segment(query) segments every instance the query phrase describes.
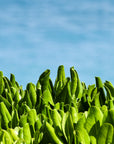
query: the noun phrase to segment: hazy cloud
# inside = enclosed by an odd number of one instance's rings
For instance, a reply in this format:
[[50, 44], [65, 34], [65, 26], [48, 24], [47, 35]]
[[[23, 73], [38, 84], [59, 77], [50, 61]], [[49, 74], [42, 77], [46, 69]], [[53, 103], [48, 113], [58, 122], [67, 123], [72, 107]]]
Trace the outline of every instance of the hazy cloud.
[[114, 44], [113, 40], [114, 34], [114, 11], [113, 7], [114, 5], [113, 1], [93, 1], [87, 0], [67, 2], [65, 0], [59, 1], [61, 0], [55, 1], [47, 0], [44, 2], [40, 0], [39, 1], [35, 0], [33, 2], [25, 0], [21, 1], [9, 1], [8, 0], [0, 2], [0, 58], [1, 62], [0, 69], [8, 73], [12, 72], [17, 73], [18, 80], [24, 85], [28, 80], [35, 81], [38, 74], [42, 74], [40, 73], [47, 68], [50, 68], [51, 70], [52, 79], [54, 79], [57, 68], [60, 64], [65, 65], [66, 69], [66, 73], [68, 76], [70, 66], [74, 66], [79, 72], [81, 79], [89, 83], [95, 75], [99, 74], [102, 77], [108, 79], [114, 83], [113, 76], [113, 66]]

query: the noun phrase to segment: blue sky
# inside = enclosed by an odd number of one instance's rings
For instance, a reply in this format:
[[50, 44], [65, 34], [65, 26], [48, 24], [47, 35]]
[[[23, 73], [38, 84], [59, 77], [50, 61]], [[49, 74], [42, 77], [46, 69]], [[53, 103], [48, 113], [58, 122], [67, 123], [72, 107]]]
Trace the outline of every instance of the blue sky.
[[57, 69], [59, 65], [64, 65], [66, 74], [66, 76], [70, 76], [70, 67], [74, 66], [78, 73], [81, 81], [84, 81], [87, 85], [95, 83], [95, 76], [100, 76], [103, 82], [107, 80], [111, 81], [114, 85], [114, 64], [113, 66], [114, 58], [114, 4], [113, 0], [105, 1], [107, 0], [95, 0], [97, 1], [89, 0], [74, 0], [70, 1], [62, 0], [30, 0], [32, 1], [24, 0], [5, 0], [0, 2], [0, 70], [4, 72], [4, 76], [10, 77], [10, 73], [14, 74], [19, 84], [25, 88], [27, 83], [30, 82], [36, 83], [41, 73], [47, 69], [51, 69], [51, 74], [50, 76], [54, 83], [57, 73]]

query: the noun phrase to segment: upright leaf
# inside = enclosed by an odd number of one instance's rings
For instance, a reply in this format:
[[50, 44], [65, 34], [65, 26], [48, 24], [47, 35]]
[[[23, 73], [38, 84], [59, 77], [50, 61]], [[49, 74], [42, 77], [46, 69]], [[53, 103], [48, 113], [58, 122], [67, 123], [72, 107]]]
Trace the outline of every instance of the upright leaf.
[[31, 140], [31, 135], [30, 128], [28, 123], [26, 123], [23, 127], [23, 138], [26, 143], [26, 144], [30, 144], [32, 139]]
[[41, 85], [42, 92], [42, 96], [43, 100], [47, 103], [49, 102], [53, 105], [54, 104], [53, 99], [53, 98], [49, 89], [49, 80], [50, 70], [47, 69], [46, 71], [42, 73], [39, 79], [39, 81]]
[[77, 127], [76, 129], [77, 139], [78, 137], [78, 142], [84, 144], [90, 144], [90, 138], [85, 128], [83, 128]]
[[47, 122], [45, 122], [44, 129], [43, 131], [45, 135], [42, 140], [41, 143], [43, 144], [47, 143], [60, 144], [64, 144], [62, 142], [57, 136], [53, 127]]
[[71, 82], [71, 93], [73, 100], [75, 98], [75, 94], [77, 86], [77, 74], [75, 70], [74, 71], [74, 67], [72, 67], [70, 68]]
[[18, 114], [17, 109], [15, 109], [12, 116], [12, 128], [14, 128], [19, 125], [19, 118]]
[[28, 83], [27, 85], [27, 89], [30, 97], [31, 103], [32, 101], [32, 106], [35, 107], [37, 99], [36, 95], [36, 91], [32, 83]]
[[113, 126], [112, 125], [108, 123], [104, 123], [101, 127], [97, 138], [97, 143], [100, 144], [111, 144], [113, 139]]
[[62, 119], [60, 115], [56, 109], [55, 109], [51, 111], [51, 116], [53, 123], [53, 125], [55, 129], [56, 132], [57, 130], [57, 133], [61, 131], [61, 121]]
[[[57, 88], [58, 87], [57, 84], [59, 82], [61, 82], [61, 86], [63, 86], [65, 81], [65, 75], [64, 66], [62, 65], [61, 64], [58, 68], [56, 81], [55, 82], [54, 87]], [[57, 90], [57, 89], [56, 88], [56, 90]]]
[[111, 82], [107, 81], [105, 81], [104, 86], [108, 88], [110, 91], [112, 97], [114, 97], [114, 87]]
[[3, 74], [2, 70], [1, 72], [0, 70], [0, 95], [3, 93], [4, 87]]
[[71, 116], [69, 112], [66, 113], [65, 112], [62, 120], [62, 127], [63, 133], [68, 144], [71, 144], [73, 141], [73, 133], [74, 129], [72, 120]]
[[12, 86], [16, 88], [16, 83], [14, 74], [11, 73], [10, 76], [10, 80], [12, 84]]
[[88, 133], [89, 133], [91, 129], [94, 125], [95, 123], [99, 121], [101, 127], [102, 123], [103, 115], [101, 111], [98, 107], [93, 106], [89, 108], [87, 119], [85, 124], [85, 128], [86, 128]]
[[96, 87], [98, 88], [98, 92], [100, 92], [100, 97], [99, 97], [101, 105], [101, 106], [105, 104], [105, 98], [106, 100], [105, 95], [103, 87], [103, 84], [100, 78], [101, 77], [95, 77], [96, 83]]
[[3, 102], [1, 102], [0, 105], [0, 116], [1, 114], [0, 118], [1, 116], [1, 121], [0, 121], [2, 128], [7, 129], [8, 128], [8, 124], [11, 120], [11, 116], [8, 110]]

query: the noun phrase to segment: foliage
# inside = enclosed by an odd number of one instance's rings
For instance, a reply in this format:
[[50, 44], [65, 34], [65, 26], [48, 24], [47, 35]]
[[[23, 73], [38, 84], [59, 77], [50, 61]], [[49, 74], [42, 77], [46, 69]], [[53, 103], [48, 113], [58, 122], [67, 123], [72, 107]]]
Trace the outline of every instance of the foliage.
[[32, 83], [28, 83], [25, 90], [21, 87], [15, 79], [15, 75], [11, 74], [9, 79], [4, 76], [2, 71], [0, 71], [0, 143], [7, 144], [13, 144], [11, 143], [20, 144], [102, 144], [114, 144], [114, 88], [111, 82], [107, 81], [103, 83], [99, 77], [95, 77], [95, 81], [96, 83], [87, 87], [84, 82], [80, 81], [77, 71], [72, 66], [70, 69], [70, 77], [65, 77], [64, 65], [60, 65], [58, 69], [56, 79], [54, 85], [52, 82], [50, 76], [50, 70], [48, 69], [41, 74], [38, 80], [36, 85]]

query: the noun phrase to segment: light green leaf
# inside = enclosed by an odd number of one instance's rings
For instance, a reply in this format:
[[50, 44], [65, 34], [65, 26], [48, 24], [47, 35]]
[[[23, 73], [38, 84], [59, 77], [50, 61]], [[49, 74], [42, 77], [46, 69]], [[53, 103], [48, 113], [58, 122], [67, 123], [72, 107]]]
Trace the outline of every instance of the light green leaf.
[[90, 138], [85, 128], [81, 128], [77, 126], [79, 125], [77, 125], [76, 132], [78, 140], [79, 143], [84, 144], [90, 144]]
[[27, 120], [30, 126], [31, 124], [34, 128], [34, 124], [37, 118], [37, 114], [35, 109], [31, 109], [28, 113]]
[[9, 128], [8, 131], [13, 141], [15, 141], [19, 139], [18, 134], [15, 130], [16, 129], [13, 129]]
[[0, 71], [0, 94], [2, 94], [4, 89], [4, 84], [3, 77], [3, 73], [4, 72]]
[[97, 144], [97, 141], [95, 137], [94, 136], [90, 136], [90, 143], [93, 144]]
[[27, 113], [26, 115], [25, 114], [21, 115], [21, 116], [19, 120], [19, 126], [23, 127], [27, 122]]
[[104, 104], [101, 108], [101, 110], [103, 114], [103, 118], [102, 123], [106, 122], [106, 120], [108, 116], [108, 107], [105, 105]]
[[[60, 88], [64, 85], [65, 81], [65, 75], [64, 66], [62, 65], [61, 64], [58, 68], [56, 81], [55, 82], [54, 87], [58, 92], [59, 88]], [[62, 84], [58, 87], [58, 83]]]
[[14, 128], [19, 125], [19, 118], [18, 113], [16, 108], [13, 112], [12, 117], [12, 128]]
[[113, 125], [114, 127], [114, 107], [112, 110], [111, 108], [108, 112], [108, 115], [106, 121], [107, 122]]
[[[44, 132], [46, 135], [46, 139], [45, 138], [43, 144], [44, 142], [47, 143], [60, 144], [63, 144], [59, 138], [57, 136], [53, 127], [47, 122], [46, 122], [44, 126], [45, 128]], [[47, 141], [45, 140], [47, 139]]]
[[77, 74], [75, 70], [74, 71], [74, 67], [72, 67], [70, 68], [71, 82], [71, 93], [73, 100], [75, 98], [75, 94], [77, 86]]
[[48, 104], [49, 101], [53, 106], [54, 104], [51, 93], [50, 93], [49, 89], [47, 89], [43, 91], [42, 98], [44, 100], [45, 104]]
[[32, 83], [28, 83], [27, 85], [27, 89], [30, 97], [31, 103], [32, 101], [32, 106], [35, 107], [37, 99], [36, 92], [36, 91]]
[[53, 125], [55, 129], [55, 131], [60, 132], [61, 128], [61, 121], [62, 119], [60, 115], [56, 109], [55, 109], [51, 111], [51, 116], [53, 123]]
[[104, 123], [101, 127], [97, 138], [97, 143], [100, 144], [111, 144], [112, 143], [113, 135], [113, 126], [112, 125], [108, 123]]
[[75, 94], [76, 98], [81, 99], [83, 92], [83, 87], [78, 75], [78, 73], [76, 71], [77, 75], [77, 84], [76, 93]]
[[1, 119], [1, 124], [2, 128], [7, 129], [8, 128], [8, 124], [11, 120], [11, 116], [8, 110], [3, 102], [1, 102], [0, 105], [0, 113], [1, 117], [0, 115]]
[[87, 119], [85, 124], [85, 128], [86, 128], [88, 133], [89, 133], [94, 124], [98, 121], [99, 121], [101, 127], [103, 116], [103, 114], [101, 110], [100, 109], [100, 108], [93, 106], [89, 108]]
[[70, 112], [72, 119], [73, 123], [77, 123], [78, 119], [78, 112], [77, 108], [71, 106], [70, 108]]
[[30, 128], [28, 123], [26, 123], [23, 127], [23, 139], [25, 140], [26, 144], [30, 144], [32, 139], [31, 138]]
[[11, 111], [12, 106], [7, 99], [0, 95], [0, 102], [3, 102], [9, 111]]
[[2, 130], [3, 132], [2, 140], [3, 144], [12, 144], [13, 142], [12, 138], [9, 133], [5, 130]]
[[63, 133], [65, 137], [65, 138], [68, 143], [69, 144], [73, 142], [73, 133], [74, 129], [72, 120], [71, 116], [69, 112], [65, 113], [64, 113], [62, 121], [62, 127]]

